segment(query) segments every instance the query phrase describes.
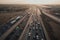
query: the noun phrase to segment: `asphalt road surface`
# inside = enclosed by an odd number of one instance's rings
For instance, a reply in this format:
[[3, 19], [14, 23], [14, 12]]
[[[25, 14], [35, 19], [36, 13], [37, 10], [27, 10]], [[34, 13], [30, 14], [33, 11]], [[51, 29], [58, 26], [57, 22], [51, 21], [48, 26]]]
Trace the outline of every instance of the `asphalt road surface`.
[[[59, 40], [59, 38], [60, 36], [58, 36], [58, 34], [60, 35], [59, 33], [60, 33], [58, 30], [59, 30], [60, 27], [59, 28], [57, 28], [57, 25], [55, 25], [56, 28], [53, 27], [54, 25], [52, 23], [55, 23], [56, 24], [56, 22], [58, 23], [58, 25], [60, 26], [59, 23], [60, 23], [60, 19], [58, 19], [57, 17], [55, 17], [53, 15], [51, 16], [51, 15], [45, 13], [44, 10], [41, 10], [38, 7], [32, 6], [28, 8], [28, 10], [25, 10], [24, 14], [23, 12], [21, 13], [22, 15], [16, 16], [16, 17], [11, 18], [5, 25], [1, 26], [1, 28], [0, 28], [0, 40]], [[55, 30], [57, 28], [58, 29], [57, 31]], [[56, 36], [55, 36], [56, 33]], [[57, 21], [57, 20], [59, 20]], [[56, 21], [56, 22], [55, 21]], [[59, 23], [58, 23], [59, 22]], [[50, 31], [51, 30], [51, 31]], [[58, 31], [58, 32], [57, 32]], [[57, 32], [57, 33], [56, 32]], [[53, 37], [52, 37], [53, 36]]]

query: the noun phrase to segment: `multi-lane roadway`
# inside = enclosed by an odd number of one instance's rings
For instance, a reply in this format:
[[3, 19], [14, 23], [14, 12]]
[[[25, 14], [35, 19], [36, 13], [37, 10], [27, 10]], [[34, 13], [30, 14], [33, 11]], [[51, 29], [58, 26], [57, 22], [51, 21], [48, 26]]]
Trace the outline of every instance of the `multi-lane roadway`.
[[[33, 6], [27, 9], [27, 10], [25, 10], [25, 13], [20, 13], [25, 15], [20, 15], [20, 16], [17, 16], [12, 18], [6, 24], [1, 27], [0, 27], [0, 40], [54, 40], [54, 39], [56, 40], [55, 38], [52, 38], [50, 37], [51, 34], [49, 34], [49, 32], [51, 33], [52, 31], [47, 30], [50, 29], [51, 30], [50, 26], [47, 24], [49, 22], [49, 19], [47, 19], [48, 21], [45, 20], [46, 18], [49, 17], [51, 21], [52, 20], [52, 21], [56, 19], [57, 22], [60, 22], [60, 19], [59, 20], [55, 18], [55, 19], [53, 19], [53, 16], [50, 15], [45, 13], [44, 10], [41, 10], [38, 7]], [[44, 17], [46, 15], [47, 16], [46, 18]], [[47, 22], [46, 24], [45, 22]], [[47, 29], [47, 28], [49, 28]], [[44, 13], [44, 14], [43, 13]], [[48, 16], [47, 16], [48, 15]], [[50, 17], [49, 16], [50, 16]], [[58, 20], [58, 21], [57, 20]], [[59, 23], [58, 23], [59, 24]], [[47, 25], [47, 26], [46, 26]]]

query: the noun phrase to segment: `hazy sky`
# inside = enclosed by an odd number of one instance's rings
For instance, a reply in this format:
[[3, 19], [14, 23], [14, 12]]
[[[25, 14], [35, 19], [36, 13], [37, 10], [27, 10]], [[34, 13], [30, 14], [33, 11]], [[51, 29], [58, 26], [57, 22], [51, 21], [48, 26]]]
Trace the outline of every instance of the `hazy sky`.
[[60, 0], [0, 0], [0, 4], [60, 4]]

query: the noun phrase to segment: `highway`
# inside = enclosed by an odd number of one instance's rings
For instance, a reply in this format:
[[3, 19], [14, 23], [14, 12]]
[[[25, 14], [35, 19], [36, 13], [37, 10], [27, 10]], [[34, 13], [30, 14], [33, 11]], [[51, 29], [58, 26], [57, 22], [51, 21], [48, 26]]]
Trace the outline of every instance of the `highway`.
[[[38, 7], [33, 6], [28, 8], [27, 10], [25, 10], [26, 11], [21, 13], [21, 15], [13, 17], [6, 24], [0, 27], [0, 40], [59, 40], [58, 32], [60, 33], [58, 30], [59, 30], [58, 28], [55, 30], [53, 26], [55, 25], [51, 24], [51, 23], [55, 23], [56, 25], [55, 27], [57, 27], [57, 26], [60, 28], [59, 26], [60, 26], [59, 24], [60, 24], [60, 19], [53, 15], [51, 15], [51, 14], [47, 13], [42, 8], [40, 9]], [[55, 33], [56, 34], [56, 36], [53, 33]], [[56, 23], [57, 23], [57, 24]], [[59, 26], [58, 26], [59, 25]], [[58, 30], [57, 29], [58, 29]], [[56, 31], [57, 30], [57, 31]], [[58, 31], [58, 32], [57, 31]], [[56, 33], [57, 32], [57, 33]], [[59, 34], [60, 35], [60, 34]]]

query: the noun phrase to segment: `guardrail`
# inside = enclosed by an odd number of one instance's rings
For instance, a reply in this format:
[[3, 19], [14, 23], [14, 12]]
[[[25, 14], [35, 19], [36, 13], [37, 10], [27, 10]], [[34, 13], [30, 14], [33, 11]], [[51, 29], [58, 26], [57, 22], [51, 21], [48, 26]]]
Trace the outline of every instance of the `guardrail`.
[[26, 32], [27, 31], [29, 27], [27, 26], [30, 24], [32, 15], [31, 14], [30, 18], [29, 18], [27, 23], [21, 35], [18, 40], [24, 40], [24, 39]]
[[15, 28], [18, 24], [22, 22], [27, 16], [26, 14], [25, 16], [16, 23], [8, 30], [0, 37], [0, 40], [4, 40]]
[[51, 14], [47, 13], [42, 10], [41, 12], [45, 15], [57, 22], [60, 23], [60, 19], [57, 17]]
[[38, 21], [41, 25], [43, 29], [45, 36], [46, 39], [44, 40], [51, 40], [48, 34], [44, 24], [42, 20], [41, 15], [40, 17], [37, 13], [37, 17]]

